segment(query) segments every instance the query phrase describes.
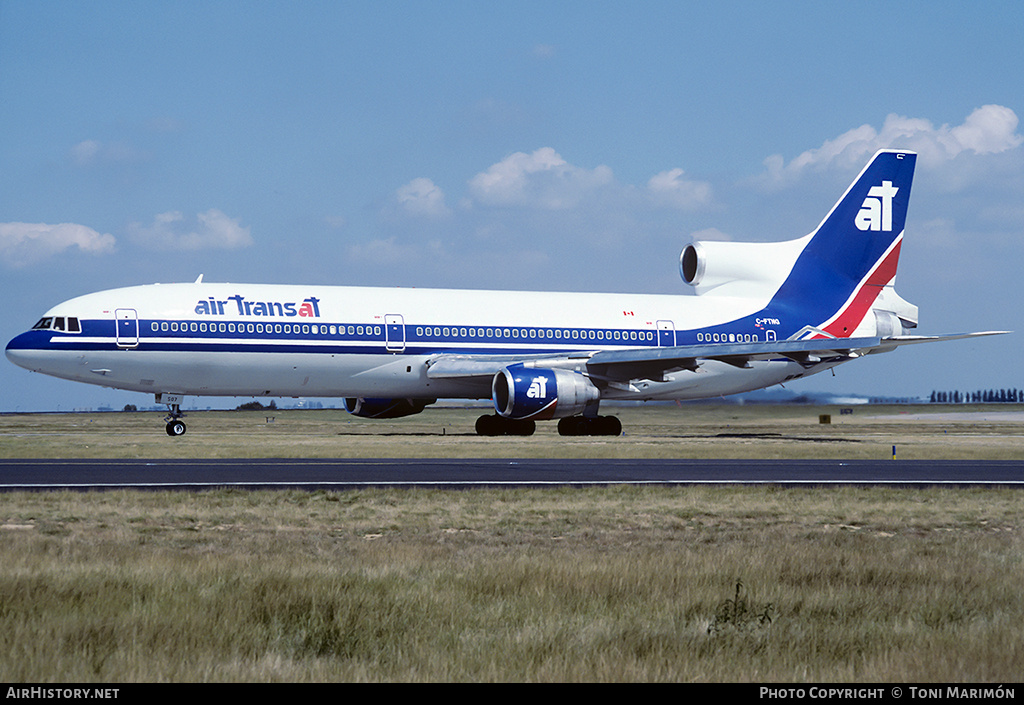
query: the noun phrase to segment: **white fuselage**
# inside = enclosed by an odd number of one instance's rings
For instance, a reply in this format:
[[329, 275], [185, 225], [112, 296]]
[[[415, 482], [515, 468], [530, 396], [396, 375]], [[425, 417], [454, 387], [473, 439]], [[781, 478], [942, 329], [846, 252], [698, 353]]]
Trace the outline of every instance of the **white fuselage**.
[[[47, 319], [77, 319], [79, 331], [33, 329], [37, 344], [8, 346], [7, 356], [21, 366], [61, 378], [141, 392], [219, 396], [330, 397], [483, 398], [491, 396], [490, 381], [483, 378], [440, 379], [428, 377], [428, 361], [440, 354], [515, 356], [529, 359], [559, 356], [564, 367], [566, 353], [645, 348], [713, 342], [751, 342], [782, 339], [803, 322], [756, 316], [768, 299], [624, 294], [195, 283], [139, 286], [105, 291], [72, 299], [46, 312]], [[670, 372], [658, 380], [640, 380], [626, 388], [621, 385], [604, 389], [601, 398], [626, 399], [702, 398], [756, 389], [833, 366], [827, 363], [812, 368], [782, 358], [751, 363], [746, 369], [709, 359], [699, 369]]]

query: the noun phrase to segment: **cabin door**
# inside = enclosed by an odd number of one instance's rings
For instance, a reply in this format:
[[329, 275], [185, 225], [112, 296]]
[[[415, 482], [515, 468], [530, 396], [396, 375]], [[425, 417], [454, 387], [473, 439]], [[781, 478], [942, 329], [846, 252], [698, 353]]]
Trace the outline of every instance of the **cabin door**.
[[676, 345], [674, 323], [668, 320], [657, 320], [658, 336], [658, 346], [672, 346]]
[[115, 309], [115, 323], [116, 327], [115, 334], [117, 346], [121, 348], [133, 348], [138, 346], [139, 342], [139, 334], [137, 313], [135, 309], [121, 308]]
[[399, 314], [387, 314], [385, 317], [385, 322], [386, 350], [390, 352], [403, 352], [406, 344], [404, 323], [403, 316]]

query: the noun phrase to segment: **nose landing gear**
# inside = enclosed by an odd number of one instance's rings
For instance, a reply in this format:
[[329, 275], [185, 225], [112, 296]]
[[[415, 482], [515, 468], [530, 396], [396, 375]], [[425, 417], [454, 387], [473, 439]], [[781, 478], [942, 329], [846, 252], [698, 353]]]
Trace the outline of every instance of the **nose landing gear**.
[[167, 421], [166, 429], [167, 435], [174, 437], [184, 435], [187, 429], [185, 423], [179, 419], [171, 419]]
[[185, 424], [181, 419], [186, 415], [181, 412], [180, 406], [183, 400], [183, 395], [179, 394], [171, 394], [161, 393], [156, 395], [156, 402], [165, 404], [169, 407], [169, 412], [165, 419], [167, 436], [176, 437], [184, 435], [187, 429]]

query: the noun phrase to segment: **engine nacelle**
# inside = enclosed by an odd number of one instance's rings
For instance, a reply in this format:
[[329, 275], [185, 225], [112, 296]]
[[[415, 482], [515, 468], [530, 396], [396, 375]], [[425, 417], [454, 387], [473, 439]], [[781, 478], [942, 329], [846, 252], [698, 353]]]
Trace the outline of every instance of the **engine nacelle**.
[[434, 403], [437, 399], [403, 399], [345, 398], [343, 401], [346, 411], [356, 416], [365, 418], [386, 419], [397, 418], [417, 414], [423, 411], [427, 405]]
[[800, 239], [773, 243], [750, 243], [719, 241], [697, 241], [689, 244], [681, 251], [679, 267], [683, 281], [694, 287], [698, 295], [713, 292], [717, 295], [748, 297], [771, 296], [782, 285], [809, 239], [805, 237]]
[[600, 392], [590, 379], [578, 373], [569, 370], [528, 368], [520, 363], [501, 369], [495, 376], [492, 383], [492, 397], [496, 410], [501, 416], [514, 419], [542, 419], [560, 418], [582, 413], [587, 406], [597, 403], [600, 398]]

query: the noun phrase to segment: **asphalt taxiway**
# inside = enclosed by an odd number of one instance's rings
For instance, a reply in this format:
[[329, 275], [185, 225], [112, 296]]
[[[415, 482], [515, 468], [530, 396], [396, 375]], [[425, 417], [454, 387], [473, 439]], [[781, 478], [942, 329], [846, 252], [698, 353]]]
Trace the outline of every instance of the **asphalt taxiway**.
[[731, 460], [531, 459], [386, 459], [56, 460], [52, 459], [0, 460], [0, 491], [53, 490], [171, 489], [192, 490], [228, 487], [251, 489], [317, 489], [344, 490], [374, 487], [419, 487], [442, 488], [578, 486], [625, 484], [644, 485], [724, 484], [828, 485], [843, 484], [927, 486], [942, 485], [962, 486], [991, 485], [1024, 487], [1024, 460], [994, 461], [938, 460]]

